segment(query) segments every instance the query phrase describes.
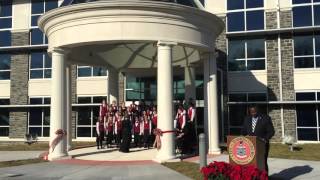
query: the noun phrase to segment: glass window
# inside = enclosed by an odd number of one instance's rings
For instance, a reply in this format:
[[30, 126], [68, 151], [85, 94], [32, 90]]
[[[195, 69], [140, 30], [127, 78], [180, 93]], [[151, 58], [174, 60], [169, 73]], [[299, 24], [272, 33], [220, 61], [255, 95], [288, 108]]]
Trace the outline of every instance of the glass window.
[[264, 58], [265, 56], [265, 48], [264, 39], [249, 39], [251, 40], [247, 40], [247, 57], [250, 58]]
[[44, 13], [44, 0], [32, 0], [32, 4], [31, 8], [32, 10], [32, 14], [40, 14]]
[[311, 3], [311, 0], [292, 0], [292, 4], [300, 4], [307, 3]]
[[12, 28], [12, 18], [0, 18], [0, 29], [8, 29]]
[[[9, 124], [10, 126], [9, 119], [10, 121], [9, 114], [9, 109], [5, 108], [1, 108], [0, 111], [0, 137], [5, 137], [9, 136]], [[8, 105], [10, 104], [10, 100], [8, 99], [0, 99], [0, 105]]]
[[30, 53], [30, 79], [36, 79], [51, 78], [51, 74], [52, 64], [51, 58], [48, 56], [47, 52], [43, 51], [35, 51]]
[[11, 46], [11, 32], [9, 31], [0, 31], [0, 47], [9, 46]]
[[45, 6], [45, 10], [46, 12], [56, 8], [58, 7], [58, 1], [56, 0], [46, 0]]
[[313, 36], [311, 35], [309, 36], [295, 36], [294, 39], [294, 54], [295, 56], [308, 55], [313, 55]]
[[231, 71], [236, 71], [257, 70], [264, 70], [265, 68], [265, 46], [264, 39], [247, 39], [249, 40], [241, 39], [243, 40], [237, 39], [234, 40], [230, 39], [228, 45], [228, 70]]
[[11, 63], [11, 55], [9, 54], [1, 54], [0, 52], [0, 80], [10, 80]]
[[[77, 137], [94, 137], [96, 136], [95, 131], [96, 122], [98, 121], [99, 111], [99, 106], [87, 106], [85, 107], [78, 107], [77, 114]], [[88, 104], [95, 103], [101, 103], [102, 99], [106, 99], [106, 97], [104, 96], [91, 96], [87, 97], [78, 97], [78, 102], [79, 104], [84, 103]]]
[[40, 29], [36, 28], [34, 29], [32, 29], [30, 33], [31, 33], [31, 45], [35, 45], [44, 44], [44, 35]]
[[[248, 104], [232, 104], [228, 106], [229, 120], [229, 124], [230, 124], [229, 128], [230, 134], [239, 135], [242, 127], [243, 121], [247, 115]], [[247, 102], [251, 102], [266, 101], [267, 99], [267, 94], [265, 93], [231, 93], [233, 94], [229, 94], [229, 102], [243, 102], [243, 103]], [[267, 106], [265, 105], [260, 105], [259, 104], [258, 109], [259, 112], [267, 114]]]
[[246, 18], [247, 30], [257, 30], [264, 29], [264, 11], [262, 10], [258, 10], [260, 11], [248, 11], [246, 14]]
[[227, 0], [227, 9], [230, 10], [240, 9], [244, 9], [244, 0]]
[[298, 128], [297, 130], [298, 140], [309, 141], [316, 141], [318, 140], [317, 135], [317, 129], [313, 128]]
[[299, 92], [297, 93], [296, 94], [296, 101], [315, 101], [316, 99], [315, 93], [313, 92]]
[[239, 31], [263, 30], [264, 28], [264, 1], [262, 0], [228, 0], [227, 3], [227, 11], [228, 9], [227, 16], [227, 28], [228, 32]]
[[295, 27], [308, 26], [312, 26], [312, 11], [310, 6], [303, 6], [299, 7], [293, 7], [293, 26]]
[[86, 77], [103, 76], [107, 76], [107, 72], [106, 68], [100, 67], [83, 66], [78, 66], [78, 77]]
[[5, 17], [12, 16], [12, 0], [1, 0], [0, 3], [0, 17]]
[[320, 25], [320, 5], [315, 5], [314, 8], [314, 12], [313, 10], [314, 14], [314, 25]]
[[[34, 135], [36, 135], [42, 137], [47, 137], [49, 136], [50, 116], [50, 107], [31, 107], [29, 110], [28, 130], [29, 134]], [[29, 104], [34, 104], [32, 105], [40, 104], [38, 105], [46, 104], [50, 104], [50, 98], [44, 97], [31, 97], [29, 100]]]
[[229, 32], [236, 31], [244, 31], [245, 29], [244, 12], [231, 12], [233, 13], [229, 13], [227, 14], [228, 24], [228, 30]]
[[264, 7], [264, 1], [262, 0], [246, 0], [246, 8], [253, 8]]
[[293, 37], [294, 41], [294, 60], [295, 68], [315, 68], [319, 67], [319, 56], [318, 54], [320, 50], [319, 49], [319, 35], [297, 35]]

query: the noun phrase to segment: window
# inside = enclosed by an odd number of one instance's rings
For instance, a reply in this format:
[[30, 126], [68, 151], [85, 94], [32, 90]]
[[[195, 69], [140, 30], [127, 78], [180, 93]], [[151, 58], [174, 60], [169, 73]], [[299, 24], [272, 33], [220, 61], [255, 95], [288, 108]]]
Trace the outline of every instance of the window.
[[11, 55], [9, 54], [4, 54], [0, 53], [0, 80], [10, 80], [11, 62]]
[[[29, 111], [28, 129], [28, 133], [32, 135], [36, 135], [40, 137], [49, 137], [50, 127], [50, 107], [31, 107]], [[29, 99], [29, 104], [34, 105], [50, 104], [52, 100], [48, 97], [33, 97]]]
[[48, 42], [47, 38], [46, 38], [44, 33], [38, 28], [37, 23], [39, 17], [46, 12], [53, 9], [58, 7], [58, 0], [32, 0], [31, 7], [31, 23], [30, 40], [30, 44], [32, 45], [47, 44]]
[[11, 29], [12, 27], [12, 0], [4, 0], [0, 1], [0, 29]]
[[[95, 137], [96, 135], [95, 131], [96, 132], [95, 128], [96, 126], [96, 122], [98, 121], [99, 113], [99, 106], [84, 106], [78, 108], [77, 117], [77, 137]], [[101, 103], [102, 99], [106, 99], [106, 97], [102, 96], [93, 96], [95, 97], [89, 96], [91, 97], [78, 97], [78, 103], [80, 104], [84, 104]]]
[[[0, 137], [8, 137], [9, 135], [9, 109], [5, 108], [0, 108]], [[10, 104], [10, 100], [8, 99], [0, 99], [0, 105], [8, 105]]]
[[228, 70], [231, 71], [239, 71], [260, 70], [265, 70], [265, 40], [263, 39], [232, 39], [228, 41]]
[[293, 19], [293, 27], [316, 26], [320, 25], [320, 1], [318, 0], [292, 0], [293, 8], [292, 7]]
[[[247, 116], [247, 111], [248, 105], [246, 104], [238, 104], [236, 105], [229, 105], [229, 130], [230, 134], [235, 135], [239, 135], [241, 134], [241, 130], [244, 118]], [[267, 100], [267, 94], [265, 93], [232, 93], [234, 94], [229, 94], [229, 102], [257, 102], [262, 101], [262, 102]], [[267, 114], [267, 105], [259, 105], [258, 108], [261, 113]]]
[[[126, 101], [155, 101], [157, 98], [157, 81], [156, 77], [144, 77], [126, 76]], [[184, 77], [174, 76], [173, 79], [173, 99], [176, 100], [184, 100], [185, 98], [185, 86]], [[198, 99], [201, 98], [203, 99], [203, 76], [196, 76], [196, 87], [197, 95], [200, 94], [202, 95], [197, 96]]]
[[100, 67], [83, 66], [78, 66], [78, 77], [85, 77], [102, 76], [107, 76], [107, 72], [106, 68]]
[[36, 79], [51, 78], [51, 72], [52, 64], [51, 59], [45, 51], [34, 51], [36, 52], [31, 52], [30, 57], [30, 63], [29, 67], [30, 71], [30, 79]]
[[263, 30], [264, 28], [264, 8], [263, 10], [264, 5], [264, 1], [262, 0], [227, 0], [227, 32], [242, 31]]
[[319, 33], [314, 35], [298, 35], [294, 36], [294, 62], [295, 68], [319, 68], [320, 66], [320, 37]]
[[[300, 104], [296, 106], [297, 128], [297, 136], [298, 140], [303, 141], [319, 141], [320, 121], [320, 110], [319, 105], [315, 104]], [[320, 101], [320, 92], [296, 92], [296, 101]]]

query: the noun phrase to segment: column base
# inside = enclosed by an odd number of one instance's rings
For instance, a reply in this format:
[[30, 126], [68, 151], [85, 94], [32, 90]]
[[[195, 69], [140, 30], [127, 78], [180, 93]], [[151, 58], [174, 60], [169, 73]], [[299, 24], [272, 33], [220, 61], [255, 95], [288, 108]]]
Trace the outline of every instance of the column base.
[[208, 154], [213, 155], [218, 155], [222, 154], [221, 151], [221, 149], [219, 148], [217, 149], [210, 150], [209, 149]]

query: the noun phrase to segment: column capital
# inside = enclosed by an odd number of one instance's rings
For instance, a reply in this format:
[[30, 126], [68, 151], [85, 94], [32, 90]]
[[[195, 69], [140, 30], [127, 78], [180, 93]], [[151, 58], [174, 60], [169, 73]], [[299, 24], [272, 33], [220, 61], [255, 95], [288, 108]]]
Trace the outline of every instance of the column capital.
[[63, 48], [57, 47], [52, 48], [48, 49], [48, 52], [51, 53], [55, 53], [62, 54], [66, 55], [70, 53], [70, 50]]
[[171, 46], [169, 47], [175, 46], [179, 43], [171, 41], [163, 41], [159, 40], [157, 43], [157, 45], [158, 47], [163, 46]]

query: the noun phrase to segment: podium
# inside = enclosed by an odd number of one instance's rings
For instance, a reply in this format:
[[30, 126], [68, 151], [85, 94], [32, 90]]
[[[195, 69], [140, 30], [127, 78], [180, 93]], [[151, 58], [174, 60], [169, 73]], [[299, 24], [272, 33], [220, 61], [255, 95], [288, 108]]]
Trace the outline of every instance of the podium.
[[261, 170], [265, 170], [265, 160], [264, 156], [265, 152], [265, 142], [263, 141], [259, 138], [255, 136], [228, 136], [227, 139], [227, 145], [229, 157], [229, 163], [233, 165], [238, 165], [245, 166], [252, 165], [256, 167]]

